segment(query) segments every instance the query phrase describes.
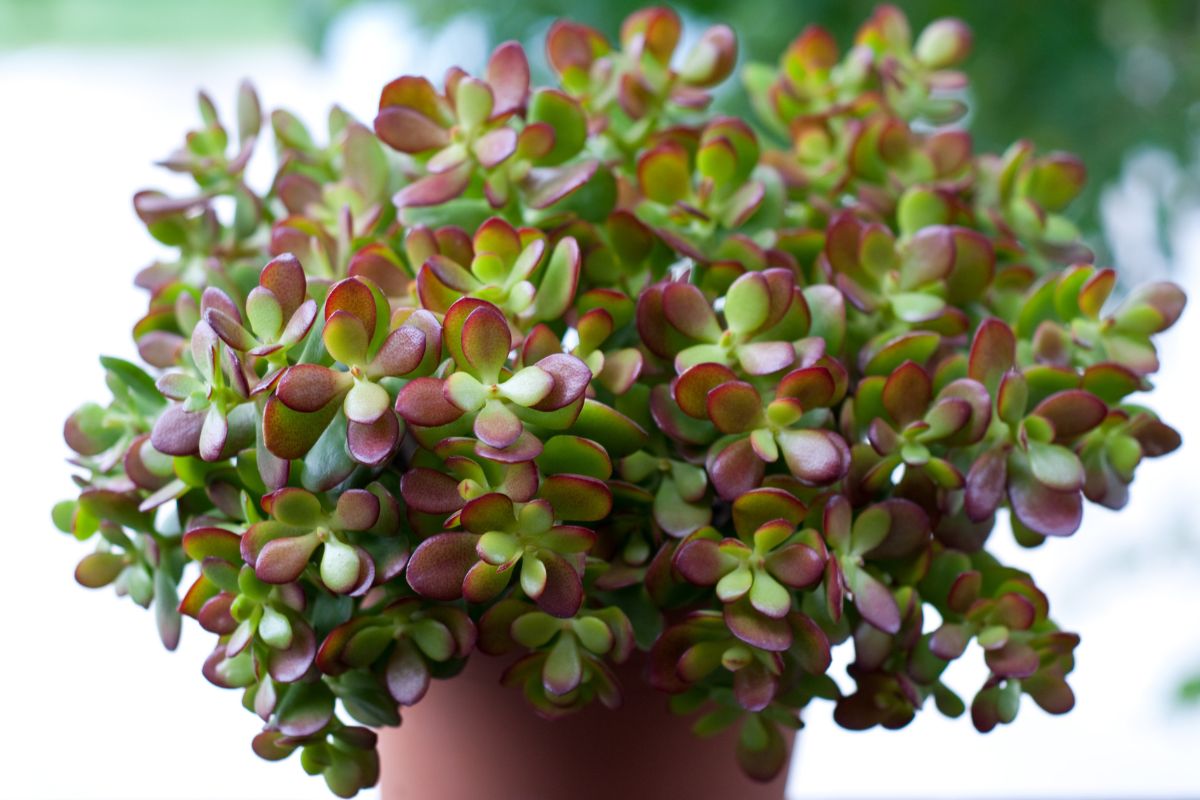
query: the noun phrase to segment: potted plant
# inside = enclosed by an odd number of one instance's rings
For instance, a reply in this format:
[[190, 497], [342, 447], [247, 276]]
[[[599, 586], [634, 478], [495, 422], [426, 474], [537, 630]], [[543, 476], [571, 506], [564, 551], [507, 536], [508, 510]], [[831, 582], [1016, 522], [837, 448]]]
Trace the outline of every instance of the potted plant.
[[[264, 720], [252, 749], [269, 761], [293, 755], [341, 797], [382, 780], [387, 797], [781, 796], [792, 738], [810, 701], [831, 701], [841, 726], [903, 728], [924, 705], [956, 717], [969, 707], [940, 676], [976, 643], [990, 671], [968, 704], [979, 731], [1013, 721], [1024, 694], [1050, 714], [1069, 711], [1075, 634], [1059, 629], [1031, 575], [1003, 565], [985, 549], [998, 520], [1027, 548], [1078, 530], [1085, 500], [1120, 509], [1139, 460], [1175, 450], [1179, 435], [1129, 396], [1148, 389], [1158, 365], [1152, 337], [1176, 322], [1186, 298], [1172, 283], [1149, 284], [1110, 302], [1117, 274], [1096, 265], [1064, 211], [1085, 181], [1081, 162], [1019, 142], [1001, 155], [975, 154], [960, 119], [969, 32], [945, 18], [913, 37], [900, 10], [880, 6], [842, 56], [828, 32], [808, 26], [774, 65], [749, 64], [742, 78], [759, 123], [707, 113], [711, 90], [735, 69], [735, 34], [718, 24], [679, 59], [680, 18], [661, 7], [626, 18], [615, 43], [589, 27], [558, 21], [547, 34], [547, 59], [560, 85], [531, 90], [528, 58], [516, 42], [496, 48], [482, 77], [451, 69], [441, 88], [411, 75], [385, 85], [371, 126], [334, 107], [322, 142], [285, 110], [270, 114], [278, 169], [266, 190], [243, 179], [264, 123], [255, 90], [243, 85], [231, 129], [201, 93], [201, 123], [163, 164], [195, 180], [192, 195], [138, 192], [133, 205], [151, 234], [175, 253], [138, 274], [151, 299], [133, 334], [146, 367], [104, 357], [111, 401], [81, 406], [64, 425], [81, 493], [53, 509], [57, 527], [97, 546], [75, 569], [81, 585], [109, 586], [154, 611], [164, 645], [174, 648], [185, 615], [216, 639], [202, 673]], [[852, 646], [851, 691], [829, 677], [830, 649]], [[376, 727], [390, 759], [380, 770]]]

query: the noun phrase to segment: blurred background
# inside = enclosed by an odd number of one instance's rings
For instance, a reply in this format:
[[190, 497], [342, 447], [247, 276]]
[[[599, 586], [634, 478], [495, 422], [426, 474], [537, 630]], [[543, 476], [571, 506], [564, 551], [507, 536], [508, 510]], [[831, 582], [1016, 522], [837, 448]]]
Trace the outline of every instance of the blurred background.
[[[453, 63], [477, 71], [495, 43], [514, 37], [527, 45], [537, 80], [548, 77], [540, 42], [553, 19], [564, 14], [614, 35], [622, 17], [641, 4], [627, 0], [196, 0], [0, 0], [0, 258], [8, 291], [0, 331], [13, 363], [1, 392], [6, 448], [1, 463], [9, 539], [0, 587], [7, 619], [0, 680], [6, 698], [0, 797], [78, 798], [325, 797], [323, 785], [291, 765], [262, 763], [248, 749], [257, 720], [198, 674], [209, 639], [188, 628], [176, 654], [160, 649], [150, 615], [106, 592], [90, 592], [74, 584], [70, 573], [85, 547], [53, 531], [48, 508], [70, 490], [60, 421], [81, 401], [105, 396], [97, 353], [134, 356], [128, 330], [144, 301], [129, 281], [157, 253], [128, 202], [135, 189], [173, 185], [151, 162], [166, 155], [195, 121], [194, 90], [203, 87], [227, 110], [242, 76], [252, 76], [267, 107], [286, 106], [317, 128], [332, 101], [370, 123], [382, 84], [403, 73], [439, 76]], [[1165, 338], [1153, 407], [1185, 436], [1181, 453], [1142, 465], [1130, 505], [1119, 516], [1091, 506], [1075, 539], [1022, 552], [1001, 526], [994, 538], [1001, 558], [1035, 573], [1060, 623], [1083, 634], [1073, 683], [1079, 703], [1068, 717], [1050, 718], [1027, 702], [1017, 724], [980, 737], [965, 719], [950, 721], [928, 712], [903, 732], [850, 733], [834, 727], [828, 707], [813, 707], [795, 753], [789, 797], [1183, 796], [1200, 794], [1200, 540], [1195, 489], [1200, 468], [1200, 417], [1193, 408], [1200, 385], [1189, 348], [1200, 342], [1200, 318], [1193, 307]], [[1073, 210], [1102, 263], [1116, 265], [1127, 283], [1170, 276], [1200, 298], [1200, 4], [1190, 0], [1010, 0], [990, 3], [914, 0], [899, 3], [917, 29], [938, 16], [962, 16], [975, 30], [969, 124], [979, 150], [1001, 150], [1018, 137], [1080, 154], [1089, 167], [1089, 189]], [[711, 22], [727, 22], [740, 34], [742, 60], [771, 61], [808, 22], [821, 23], [846, 44], [874, 4], [863, 0], [692, 0], [674, 3], [693, 38]], [[973, 689], [984, 676], [981, 660], [954, 666], [950, 684]], [[716, 95], [720, 110], [750, 116], [733, 80]]]

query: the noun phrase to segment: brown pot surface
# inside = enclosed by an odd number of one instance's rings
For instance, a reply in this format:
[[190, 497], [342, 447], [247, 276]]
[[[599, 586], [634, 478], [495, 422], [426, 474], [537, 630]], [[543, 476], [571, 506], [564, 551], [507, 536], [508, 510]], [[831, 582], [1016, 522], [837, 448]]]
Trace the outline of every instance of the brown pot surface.
[[630, 668], [620, 674], [625, 695], [623, 706], [613, 711], [594, 705], [566, 718], [550, 721], [537, 717], [518, 690], [499, 686], [499, 675], [510, 660], [474, 655], [465, 671], [450, 681], [435, 681], [423, 701], [402, 711], [403, 725], [380, 731], [381, 785], [383, 800], [781, 800], [785, 797], [786, 771], [766, 785], [744, 777], [735, 759], [736, 727], [710, 739], [699, 739], [689, 731], [693, 720], [670, 713], [665, 695], [645, 686]]

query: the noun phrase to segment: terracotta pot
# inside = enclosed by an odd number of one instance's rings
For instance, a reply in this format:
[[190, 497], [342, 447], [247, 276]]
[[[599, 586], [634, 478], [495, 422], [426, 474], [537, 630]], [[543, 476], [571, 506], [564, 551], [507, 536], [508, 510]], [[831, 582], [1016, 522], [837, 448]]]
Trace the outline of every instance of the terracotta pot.
[[709, 739], [698, 739], [690, 732], [691, 718], [674, 716], [667, 707], [666, 696], [644, 685], [633, 667], [619, 672], [624, 692], [624, 704], [614, 712], [596, 705], [563, 719], [548, 721], [536, 716], [519, 691], [499, 686], [499, 676], [510, 659], [489, 658], [476, 653], [463, 673], [451, 680], [434, 682], [424, 700], [402, 712], [403, 725], [380, 731], [383, 800], [668, 800], [781, 800], [785, 797], [786, 771], [769, 784], [755, 783], [741, 773], [734, 755], [736, 728]]

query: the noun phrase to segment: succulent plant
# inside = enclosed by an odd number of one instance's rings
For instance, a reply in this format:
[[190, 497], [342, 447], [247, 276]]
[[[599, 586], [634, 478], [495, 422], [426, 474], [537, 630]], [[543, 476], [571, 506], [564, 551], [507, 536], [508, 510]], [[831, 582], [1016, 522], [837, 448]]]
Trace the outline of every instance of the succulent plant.
[[[323, 145], [287, 111], [270, 114], [279, 170], [266, 191], [252, 190], [242, 173], [264, 125], [258, 98], [247, 83], [238, 91], [236, 153], [210, 99], [200, 95], [201, 125], [164, 164], [195, 179], [192, 195], [138, 192], [133, 204], [152, 235], [178, 252], [138, 274], [151, 299], [133, 334], [146, 367], [102, 358], [112, 400], [80, 406], [63, 427], [81, 493], [53, 509], [55, 526], [95, 545], [75, 577], [153, 607], [164, 644], [175, 647], [183, 615], [217, 638], [203, 675], [236, 690], [265, 724], [253, 750], [272, 761], [299, 751], [303, 768], [346, 797], [378, 780], [373, 727], [396, 724], [435, 679], [450, 678], [474, 652], [514, 658], [502, 680], [548, 718], [622, 696], [614, 665], [633, 658], [702, 736], [738, 725], [737, 757], [749, 776], [768, 781], [786, 764], [785, 736], [812, 700], [830, 700], [842, 726], [902, 728], [929, 701], [950, 717], [968, 707], [941, 677], [976, 642], [990, 674], [968, 705], [978, 730], [1014, 721], [1024, 694], [1051, 714], [1069, 711], [1075, 635], [1059, 629], [1031, 575], [1000, 564], [985, 548], [1000, 522], [1027, 548], [1077, 533], [1086, 500], [1120, 509], [1141, 460], [1177, 449], [1180, 436], [1131, 396], [1148, 390], [1159, 363], [1153, 338], [1178, 320], [1186, 298], [1169, 282], [1120, 291], [1114, 270], [1096, 267], [1065, 211], [1086, 177], [1077, 159], [1019, 143], [1002, 155], [976, 154], [959, 120], [970, 34], [957, 20], [936, 20], [914, 39], [901, 12], [881, 6], [842, 56], [828, 32], [805, 28], [776, 65], [748, 65], [744, 83], [762, 124], [705, 114], [710, 89], [731, 74], [738, 50], [728, 27], [709, 28], [682, 62], [672, 61], [682, 30], [674, 11], [648, 8], [625, 20], [616, 45], [591, 28], [560, 21], [548, 33], [547, 58], [561, 86], [532, 89], [526, 53], [511, 41], [496, 48], [481, 79], [452, 69], [441, 87], [409, 75], [385, 86], [372, 127], [334, 108]], [[830, 678], [831, 648], [852, 642], [849, 693]]]

